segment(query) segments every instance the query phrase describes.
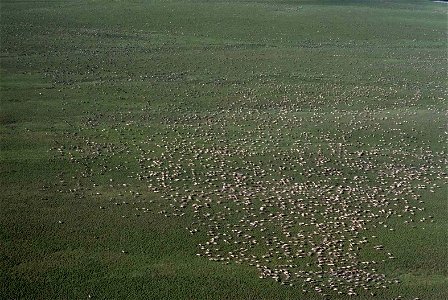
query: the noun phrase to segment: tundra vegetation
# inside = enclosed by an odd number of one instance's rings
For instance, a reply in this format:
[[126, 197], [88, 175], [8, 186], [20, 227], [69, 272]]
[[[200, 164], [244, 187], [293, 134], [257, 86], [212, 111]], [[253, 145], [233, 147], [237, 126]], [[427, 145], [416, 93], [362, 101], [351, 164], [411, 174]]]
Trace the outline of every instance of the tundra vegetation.
[[428, 1], [201, 0], [181, 1], [144, 0], [1, 1], [1, 106], [0, 299], [359, 299], [448, 299], [447, 245], [446, 142], [447, 6]]

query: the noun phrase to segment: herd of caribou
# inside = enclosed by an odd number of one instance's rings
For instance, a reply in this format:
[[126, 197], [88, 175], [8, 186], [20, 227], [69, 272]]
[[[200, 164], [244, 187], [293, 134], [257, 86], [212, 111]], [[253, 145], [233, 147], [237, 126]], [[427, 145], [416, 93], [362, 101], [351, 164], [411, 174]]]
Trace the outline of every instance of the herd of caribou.
[[[446, 156], [443, 150], [435, 148], [433, 143], [443, 144], [443, 137], [434, 138], [421, 123], [423, 115], [406, 102], [399, 108], [330, 109], [303, 110], [295, 99], [284, 99], [270, 108], [267, 101], [259, 102], [250, 94], [240, 95], [235, 105], [212, 112], [159, 111], [149, 105], [135, 116], [124, 113], [107, 117], [95, 115], [87, 118], [84, 130], [70, 137], [71, 145], [57, 148], [59, 152], [81, 167], [79, 176], [93, 180], [107, 177], [108, 183], [95, 182], [95, 188], [109, 185], [108, 194], [114, 191], [122, 197], [125, 189], [133, 197], [146, 200], [146, 206], [136, 208], [141, 213], [158, 213], [170, 218], [177, 217], [192, 220], [185, 232], [202, 235], [205, 239], [198, 246], [198, 256], [227, 264], [233, 263], [249, 265], [258, 270], [260, 278], [268, 278], [285, 285], [298, 286], [305, 292], [313, 291], [323, 295], [336, 294], [356, 295], [362, 291], [371, 295], [397, 281], [379, 271], [385, 263], [395, 258], [380, 241], [379, 236], [399, 228], [434, 222], [434, 218], [425, 212], [423, 193], [433, 192], [446, 177], [443, 168]], [[443, 124], [443, 112], [429, 107], [428, 125]], [[128, 179], [139, 183], [134, 185], [115, 175], [121, 172], [128, 174]], [[418, 103], [417, 95], [407, 101]], [[297, 98], [311, 99], [298, 93]]]

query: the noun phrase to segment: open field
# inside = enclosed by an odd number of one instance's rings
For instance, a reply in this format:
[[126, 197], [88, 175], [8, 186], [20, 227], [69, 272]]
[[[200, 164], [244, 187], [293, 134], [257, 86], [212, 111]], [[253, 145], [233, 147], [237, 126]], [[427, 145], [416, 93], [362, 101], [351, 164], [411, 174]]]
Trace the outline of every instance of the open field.
[[448, 299], [448, 213], [446, 184], [447, 4], [428, 1], [206, 0], [177, 1], [139, 0], [15, 1], [1, 0], [0, 121], [0, 299], [252, 299]]

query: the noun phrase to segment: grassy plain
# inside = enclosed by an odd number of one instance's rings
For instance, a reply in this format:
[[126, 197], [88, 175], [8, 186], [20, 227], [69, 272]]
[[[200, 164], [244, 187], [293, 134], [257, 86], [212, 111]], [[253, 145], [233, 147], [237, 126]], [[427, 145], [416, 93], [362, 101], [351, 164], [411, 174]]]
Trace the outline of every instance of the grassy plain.
[[[258, 270], [247, 264], [222, 264], [197, 255], [198, 245], [208, 240], [204, 230], [191, 236], [186, 229], [197, 219], [188, 209], [182, 217], [165, 215], [159, 211], [173, 209], [175, 197], [162, 191], [160, 177], [152, 178], [140, 159], [172, 161], [166, 168], [151, 164], [151, 171], [171, 173], [176, 161], [184, 163], [182, 155], [194, 157], [183, 170], [195, 169], [198, 176], [181, 175], [178, 199], [187, 196], [195, 180], [208, 192], [207, 178], [217, 179], [208, 170], [231, 174], [252, 160], [268, 168], [266, 176], [275, 181], [286, 177], [299, 183], [310, 180], [320, 184], [327, 176], [311, 163], [306, 170], [288, 169], [295, 148], [313, 163], [319, 153], [331, 156], [342, 176], [328, 177], [331, 184], [357, 184], [356, 179], [340, 182], [342, 177], [361, 176], [360, 185], [373, 185], [380, 173], [364, 171], [349, 163], [357, 162], [352, 153], [379, 151], [383, 156], [372, 155], [372, 165], [401, 170], [426, 170], [410, 185], [423, 203], [415, 202], [415, 226], [408, 226], [394, 214], [389, 220], [395, 231], [370, 228], [367, 234], [376, 234], [381, 243], [397, 257], [375, 266], [384, 274], [401, 282], [377, 291], [377, 299], [405, 298], [448, 299], [447, 244], [446, 143], [447, 5], [428, 1], [110, 1], [1, 1], [0, 130], [1, 143], [0, 162], [0, 299], [86, 299], [88, 295], [100, 299], [317, 299], [323, 296], [313, 292], [303, 293], [302, 285], [286, 286], [269, 279], [259, 279]], [[230, 154], [223, 171], [204, 154], [176, 151], [176, 145], [188, 148], [190, 142], [198, 149], [226, 149]], [[328, 153], [339, 144], [344, 150], [347, 166]], [[370, 293], [360, 291], [356, 299], [371, 299]], [[330, 294], [331, 299], [345, 299], [347, 295]], [[365, 257], [382, 260], [366, 250]], [[433, 222], [419, 220], [432, 215]]]

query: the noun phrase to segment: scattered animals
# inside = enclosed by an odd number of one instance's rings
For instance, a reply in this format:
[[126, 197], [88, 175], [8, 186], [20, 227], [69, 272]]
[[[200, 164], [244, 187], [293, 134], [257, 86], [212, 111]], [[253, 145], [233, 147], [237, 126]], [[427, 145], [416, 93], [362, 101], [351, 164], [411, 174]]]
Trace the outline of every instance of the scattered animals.
[[[14, 183], [8, 194], [33, 175], [32, 170], [41, 166], [33, 161], [35, 155], [48, 162], [48, 154], [34, 144], [51, 148], [50, 170], [60, 162], [61, 173], [50, 175], [45, 192], [62, 194], [95, 210], [89, 220], [116, 213], [118, 222], [164, 220], [196, 242], [196, 259], [252, 268], [261, 280], [269, 280], [312, 297], [318, 294], [324, 298], [374, 296], [399, 282], [384, 272], [384, 265], [401, 259], [382, 237], [429, 226], [440, 221], [433, 212], [425, 211], [432, 194], [446, 182], [446, 73], [446, 13], [437, 3], [407, 3], [400, 1], [376, 1], [345, 7], [345, 3], [313, 5], [311, 0], [298, 7], [290, 1], [153, 1], [136, 1], [124, 8], [124, 1], [80, 1], [73, 6], [70, 1], [6, 1], [2, 7], [2, 76], [3, 134], [7, 144], [5, 165], [30, 170], [30, 176], [7, 173]], [[76, 223], [62, 213], [49, 223], [61, 231]], [[78, 224], [95, 229], [89, 237], [98, 242], [105, 240], [101, 232], [83, 219]], [[132, 258], [134, 247], [121, 244], [117, 251], [120, 258]], [[35, 212], [30, 200], [12, 212]], [[16, 259], [7, 259], [11, 274], [17, 276]], [[22, 232], [13, 225], [4, 237]], [[22, 269], [43, 264], [26, 263]], [[84, 297], [95, 283], [89, 281]], [[50, 283], [61, 279], [59, 271]], [[47, 278], [38, 278], [38, 288]], [[29, 291], [40, 289], [30, 285]]]

